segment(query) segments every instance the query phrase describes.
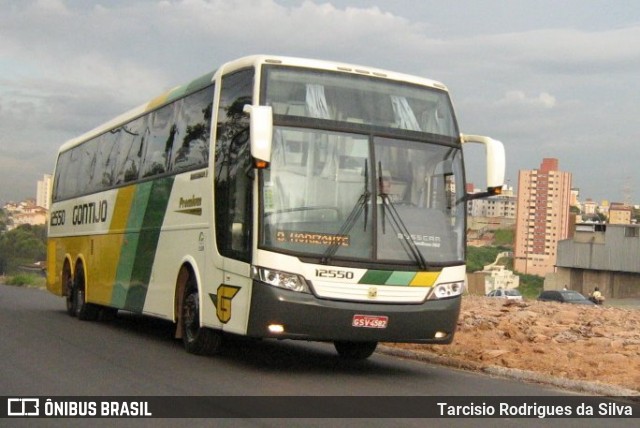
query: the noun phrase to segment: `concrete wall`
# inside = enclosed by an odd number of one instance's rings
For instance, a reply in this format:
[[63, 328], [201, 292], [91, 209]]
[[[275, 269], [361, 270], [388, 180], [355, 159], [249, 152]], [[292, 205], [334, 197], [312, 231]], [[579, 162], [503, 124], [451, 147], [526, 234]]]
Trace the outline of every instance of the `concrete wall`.
[[554, 286], [550, 281], [549, 287], [545, 278], [545, 289], [558, 289], [565, 285], [570, 289], [575, 290], [587, 296], [593, 291], [596, 285], [607, 298], [640, 298], [640, 274], [608, 271], [579, 269], [573, 268], [559, 268], [556, 275], [557, 279]]
[[467, 284], [468, 290], [467, 290], [469, 294], [478, 295], [485, 295], [485, 281], [486, 275], [482, 273], [475, 272], [473, 273], [467, 273]]

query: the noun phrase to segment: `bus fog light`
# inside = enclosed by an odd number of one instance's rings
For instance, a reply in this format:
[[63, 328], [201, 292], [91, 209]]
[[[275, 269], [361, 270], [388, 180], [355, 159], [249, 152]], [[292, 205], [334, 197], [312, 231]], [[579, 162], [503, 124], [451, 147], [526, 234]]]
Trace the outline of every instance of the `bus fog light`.
[[273, 334], [280, 334], [284, 332], [284, 326], [277, 324], [272, 324], [268, 326], [268, 328], [269, 332]]
[[436, 339], [440, 339], [444, 338], [448, 336], [448, 333], [440, 331], [437, 331], [434, 336]]
[[464, 287], [464, 281], [459, 281], [455, 282], [440, 284], [436, 285], [432, 290], [429, 296], [429, 299], [438, 299], [457, 296], [462, 294]]

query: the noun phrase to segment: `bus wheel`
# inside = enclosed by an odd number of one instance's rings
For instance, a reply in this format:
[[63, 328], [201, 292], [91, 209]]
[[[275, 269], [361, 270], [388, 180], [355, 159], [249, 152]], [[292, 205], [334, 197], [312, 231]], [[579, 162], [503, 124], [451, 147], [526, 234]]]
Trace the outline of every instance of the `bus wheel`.
[[76, 316], [76, 311], [74, 295], [74, 290], [73, 283], [69, 267], [66, 264], [62, 276], [63, 280], [64, 292], [66, 296], [66, 309], [67, 313], [71, 316]]
[[336, 350], [341, 358], [351, 360], [364, 360], [373, 354], [377, 346], [377, 342], [359, 342], [337, 341], [334, 344]]
[[86, 286], [84, 276], [84, 270], [80, 265], [75, 275], [75, 279], [73, 289], [73, 298], [75, 306], [75, 314], [78, 319], [85, 321], [93, 321], [97, 319], [99, 311], [99, 307], [90, 303], [86, 303], [85, 298], [85, 292]]
[[213, 355], [220, 351], [222, 344], [222, 332], [200, 326], [200, 321], [199, 296], [197, 286], [192, 280], [189, 280], [184, 290], [184, 294], [181, 312], [182, 324], [182, 339], [187, 352], [199, 355]]

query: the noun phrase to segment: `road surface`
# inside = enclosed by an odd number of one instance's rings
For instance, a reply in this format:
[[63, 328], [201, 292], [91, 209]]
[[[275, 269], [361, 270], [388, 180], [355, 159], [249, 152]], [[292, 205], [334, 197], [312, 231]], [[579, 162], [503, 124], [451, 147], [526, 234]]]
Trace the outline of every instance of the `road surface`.
[[[313, 396], [553, 396], [567, 393], [553, 388], [451, 369], [376, 353], [364, 362], [341, 361], [330, 344], [284, 341], [257, 341], [235, 338], [228, 341], [223, 352], [215, 357], [199, 357], [184, 352], [180, 341], [173, 339], [173, 325], [167, 322], [122, 312], [111, 322], [83, 322], [67, 315], [62, 298], [54, 296], [43, 290], [0, 285], [0, 324], [3, 330], [0, 345], [0, 396], [11, 396], [309, 396], [309, 405], [313, 406]], [[428, 419], [428, 426], [475, 426], [488, 423], [493, 426], [537, 426], [541, 423], [580, 427], [595, 426], [629, 426], [630, 420], [573, 419], [544, 420], [511, 418], [485, 421], [469, 419]], [[303, 420], [251, 419], [251, 409], [246, 409], [246, 418], [232, 421], [216, 419], [203, 422], [218, 426], [343, 426], [335, 419]], [[35, 421], [45, 426], [98, 425], [110, 426], [106, 420], [38, 419], [8, 419], [0, 422], [1, 426], [32, 426]], [[425, 422], [418, 419], [350, 419], [349, 426], [425, 426]], [[175, 420], [144, 419], [136, 421], [119, 419], [119, 425], [152, 426], [175, 425]]]

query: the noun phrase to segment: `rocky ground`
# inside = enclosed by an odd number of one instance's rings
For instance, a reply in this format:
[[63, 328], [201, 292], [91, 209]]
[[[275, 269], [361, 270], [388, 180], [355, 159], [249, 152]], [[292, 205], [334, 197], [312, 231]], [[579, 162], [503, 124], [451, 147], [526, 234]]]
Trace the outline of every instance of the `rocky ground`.
[[[541, 382], [551, 379], [567, 379], [579, 384], [596, 382], [604, 386], [612, 386], [622, 391], [624, 395], [640, 394], [640, 310], [605, 306], [587, 306], [525, 300], [520, 302], [476, 296], [464, 296], [457, 332], [452, 345], [429, 345], [399, 344], [391, 346], [392, 350], [406, 351], [425, 356], [429, 360], [469, 369], [500, 373], [500, 368], [517, 369], [504, 371], [515, 374], [521, 371], [534, 372]], [[602, 394], [607, 389], [596, 389], [596, 393]]]

